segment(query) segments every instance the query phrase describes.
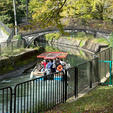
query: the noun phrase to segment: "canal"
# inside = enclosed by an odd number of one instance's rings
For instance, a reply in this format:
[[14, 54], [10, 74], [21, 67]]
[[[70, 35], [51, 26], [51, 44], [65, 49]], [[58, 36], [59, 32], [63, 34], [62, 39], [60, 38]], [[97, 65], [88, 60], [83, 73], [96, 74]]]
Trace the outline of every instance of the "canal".
[[[64, 60], [67, 62], [72, 66], [76, 66], [76, 65], [84, 62], [92, 58], [92, 55], [89, 53], [87, 53], [83, 51], [76, 48], [72, 48], [64, 46], [55, 46], [57, 47], [53, 46], [46, 45], [42, 43], [38, 46], [40, 46], [45, 47], [48, 51], [52, 51], [52, 50], [56, 51], [60, 51], [67, 52], [68, 54], [67, 58]], [[19, 83], [32, 79], [30, 77], [30, 73], [32, 70], [31, 68], [29, 71], [24, 73], [21, 75], [15, 77], [11, 77], [1, 80], [0, 81], [0, 88], [6, 87], [8, 86], [12, 86], [12, 87]]]
[[[21, 83], [26, 81], [31, 80], [30, 75], [32, 69], [29, 70], [21, 75], [16, 77], [11, 77], [6, 79], [0, 80], [0, 88], [11, 86], [13, 90], [18, 83], [19, 85], [16, 88], [17, 92], [16, 90], [17, 97], [16, 95], [16, 103], [18, 107], [17, 106], [16, 111], [21, 112], [23, 112], [23, 110], [27, 110], [27, 107], [30, 106], [29, 109], [29, 111], [33, 111], [35, 104], [37, 105], [37, 99], [39, 104], [41, 101], [48, 103], [48, 106], [52, 101], [54, 104], [54, 95], [56, 95], [56, 100], [58, 99], [62, 92], [60, 91], [63, 91], [63, 83], [62, 81], [54, 80], [47, 80], [46, 82], [41, 80], [38, 80], [38, 83], [37, 80], [33, 81], [27, 82], [24, 84], [20, 84]], [[41, 46], [45, 48], [46, 50], [51, 51], [60, 51], [67, 52], [68, 54], [67, 58], [64, 60], [67, 62], [72, 66], [76, 66], [76, 65], [84, 62], [92, 58], [92, 55], [85, 52], [76, 48], [73, 48], [61, 46], [51, 46], [43, 44], [38, 45]], [[73, 78], [70, 79], [72, 79], [69, 85], [68, 86], [68, 90], [69, 92], [73, 92], [74, 90], [73, 84], [74, 86]], [[0, 112], [2, 112], [2, 92], [0, 92]], [[54, 92], [55, 89], [59, 89], [59, 88], [61, 89]], [[71, 74], [73, 74], [73, 70], [71, 70]], [[11, 105], [13, 106], [12, 109], [14, 107], [14, 103]], [[8, 101], [9, 106], [10, 105], [10, 101]], [[4, 105], [4, 108], [8, 107]], [[37, 96], [34, 95], [38, 95], [38, 99]], [[8, 95], [5, 91], [4, 93], [6, 93]], [[27, 113], [27, 111], [24, 112]], [[27, 91], [26, 89], [27, 86]], [[28, 100], [26, 99], [29, 98]], [[9, 109], [11, 108], [6, 108]], [[38, 90], [38, 94], [37, 92]], [[57, 96], [56, 94], [57, 92]], [[52, 96], [53, 98], [51, 98]], [[84, 80], [85, 82], [85, 79]], [[87, 80], [86, 81], [87, 83]], [[37, 90], [34, 90], [35, 89]], [[52, 92], [54, 93], [51, 93]], [[28, 104], [25, 104], [26, 103]], [[34, 107], [31, 107], [32, 106]]]

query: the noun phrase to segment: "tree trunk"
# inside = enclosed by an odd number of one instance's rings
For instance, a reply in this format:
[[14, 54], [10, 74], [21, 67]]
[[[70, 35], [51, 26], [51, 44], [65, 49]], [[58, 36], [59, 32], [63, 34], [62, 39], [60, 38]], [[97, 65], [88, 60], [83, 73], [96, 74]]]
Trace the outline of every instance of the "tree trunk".
[[14, 12], [14, 16], [15, 28], [15, 33], [17, 36], [17, 25], [16, 12], [16, 4], [15, 0], [13, 0], [13, 6]]

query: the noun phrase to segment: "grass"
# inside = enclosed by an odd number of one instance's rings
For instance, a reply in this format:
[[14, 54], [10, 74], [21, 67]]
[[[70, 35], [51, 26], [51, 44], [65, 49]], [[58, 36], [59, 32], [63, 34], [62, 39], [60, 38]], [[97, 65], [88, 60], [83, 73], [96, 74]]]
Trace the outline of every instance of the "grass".
[[109, 44], [108, 40], [104, 38], [97, 38], [93, 40], [95, 41], [94, 42], [106, 44]]
[[80, 45], [78, 46], [82, 47], [85, 43], [86, 41], [91, 40], [93, 41], [91, 42], [103, 44], [108, 44], [109, 46], [109, 43], [107, 39], [102, 37], [97, 38], [93, 38], [95, 37], [91, 34], [85, 34], [85, 32], [78, 32], [76, 33], [68, 33], [68, 35], [62, 35], [59, 33], [50, 33], [45, 35], [47, 41], [48, 40], [57, 39], [58, 40], [60, 38], [66, 38], [66, 39], [75, 41], [76, 40], [80, 40]]
[[12, 55], [16, 55], [20, 53], [25, 52], [28, 50], [24, 48], [20, 48], [16, 49], [14, 48], [13, 50], [6, 48], [2, 50], [1, 56], [4, 57], [8, 57]]
[[61, 104], [56, 107], [52, 110], [47, 112], [48, 113], [113, 113], [113, 85], [112, 87], [108, 86], [98, 86], [97, 88], [91, 91], [87, 94], [84, 96], [80, 98], [76, 101], [69, 103]]

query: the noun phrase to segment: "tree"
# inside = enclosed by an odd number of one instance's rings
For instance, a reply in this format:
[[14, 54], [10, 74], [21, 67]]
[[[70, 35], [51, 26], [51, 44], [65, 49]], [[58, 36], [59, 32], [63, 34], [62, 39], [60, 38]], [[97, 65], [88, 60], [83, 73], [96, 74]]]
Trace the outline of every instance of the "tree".
[[60, 12], [61, 12], [63, 7], [65, 4], [67, 0], [37, 0], [39, 1], [35, 0], [31, 0], [29, 4], [30, 13], [32, 16], [33, 21], [36, 22], [40, 23], [40, 25], [44, 27], [54, 25], [58, 27], [59, 28], [63, 27], [61, 26], [61, 22], [60, 20], [62, 17], [60, 16]]
[[61, 23], [61, 18], [70, 17], [78, 18], [83, 19], [93, 19], [104, 20], [109, 18], [107, 13], [108, 11], [110, 15], [113, 7], [113, 0], [31, 0], [29, 6], [31, 15], [32, 15], [33, 20], [39, 23], [41, 23], [41, 25], [47, 25], [45, 26], [54, 25], [52, 24], [56, 25]]
[[[12, 0], [2, 0], [0, 3], [0, 21], [1, 21], [6, 24], [10, 24], [11, 26], [14, 25], [14, 13], [13, 8], [14, 4], [13, 6], [14, 1]], [[25, 17], [26, 12], [25, 11], [26, 0], [15, 0], [16, 8], [17, 16], [16, 14], [17, 18], [17, 23], [21, 23], [22, 17]]]
[[13, 3], [14, 15], [15, 27], [15, 33], [17, 36], [17, 25], [16, 12], [16, 4], [15, 0], [13, 0]]

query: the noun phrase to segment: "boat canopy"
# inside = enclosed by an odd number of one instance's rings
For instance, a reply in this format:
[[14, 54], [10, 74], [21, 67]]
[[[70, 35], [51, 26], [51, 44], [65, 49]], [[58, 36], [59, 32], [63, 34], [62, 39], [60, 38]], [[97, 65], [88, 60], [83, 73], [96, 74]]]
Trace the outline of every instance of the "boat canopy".
[[63, 58], [67, 58], [65, 57], [69, 54], [68, 53], [62, 52], [47, 52], [43, 53], [37, 56], [37, 58], [50, 59], [54, 59], [58, 58], [62, 59]]

